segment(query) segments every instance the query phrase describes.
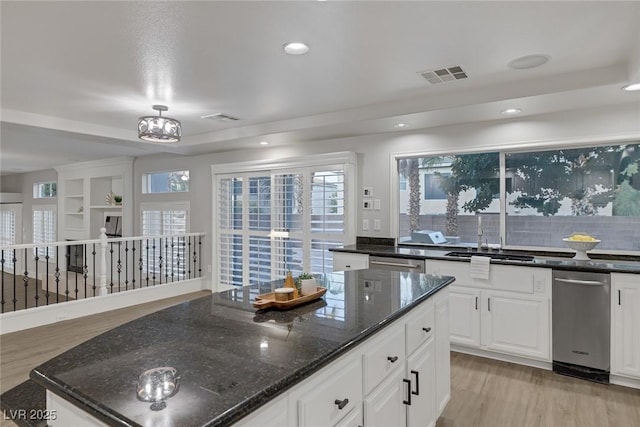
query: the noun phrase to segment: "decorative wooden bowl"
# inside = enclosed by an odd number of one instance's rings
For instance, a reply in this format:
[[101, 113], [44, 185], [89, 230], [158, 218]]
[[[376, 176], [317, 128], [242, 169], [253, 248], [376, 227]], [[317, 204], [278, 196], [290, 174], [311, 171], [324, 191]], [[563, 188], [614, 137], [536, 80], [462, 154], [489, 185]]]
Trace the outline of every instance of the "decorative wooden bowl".
[[274, 292], [258, 295], [253, 305], [256, 308], [260, 309], [273, 308], [281, 310], [286, 310], [291, 309], [299, 305], [321, 298], [326, 292], [328, 288], [320, 287], [316, 287], [317, 291], [311, 294], [302, 296], [286, 301], [276, 301]]

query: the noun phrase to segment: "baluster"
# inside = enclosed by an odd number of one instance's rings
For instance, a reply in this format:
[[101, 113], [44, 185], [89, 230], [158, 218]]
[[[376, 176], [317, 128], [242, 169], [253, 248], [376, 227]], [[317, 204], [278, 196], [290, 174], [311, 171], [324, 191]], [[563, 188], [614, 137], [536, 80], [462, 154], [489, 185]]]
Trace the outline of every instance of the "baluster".
[[45, 297], [46, 301], [46, 305], [49, 305], [49, 299], [50, 295], [49, 288], [49, 262], [50, 258], [49, 253], [49, 247], [47, 246], [45, 250], [45, 258], [46, 262], [45, 267], [46, 267], [45, 272], [46, 288]]
[[[35, 264], [35, 307], [38, 307], [39, 294], [38, 277], [38, 263], [39, 259], [38, 252], [36, 249]], [[26, 305], [24, 309], [28, 308]]]
[[190, 259], [191, 253], [191, 236], [188, 236], [188, 249], [186, 253], [186, 257], [188, 270], [188, 277], [190, 280], [191, 276], [191, 263]]
[[146, 239], [145, 245], [146, 251], [146, 287], [150, 286], [149, 285], [149, 239]]
[[[113, 243], [109, 242], [110, 263], [110, 272], [109, 270], [110, 276], [110, 294], [113, 294], [113, 289], [114, 285], [113, 280]], [[119, 285], [118, 283], [118, 288], [120, 291]]]
[[139, 265], [139, 286], [142, 287], [143, 281], [142, 277], [143, 267], [143, 242], [144, 241], [140, 240], [140, 249], [138, 267]]
[[83, 243], [83, 269], [84, 289], [84, 297], [86, 300], [87, 296], [87, 282], [88, 274], [87, 253], [87, 245]]
[[16, 294], [16, 285], [17, 269], [16, 271], [17, 265], [16, 251], [14, 248], [13, 252], [13, 256], [12, 260], [13, 264], [13, 300], [12, 298], [13, 304], [13, 311], [16, 311], [16, 305], [17, 301]]
[[[26, 247], [24, 250], [24, 267], [23, 284], [25, 293], [24, 297], [25, 305], [24, 309], [28, 308], [27, 298], [28, 288], [28, 278], [29, 280], [28, 273], [28, 250]], [[36, 249], [36, 254], [37, 252], [37, 247]], [[36, 258], [37, 260], [37, 255]]]
[[132, 263], [132, 288], [135, 289], [135, 282], [136, 284], [135, 275], [135, 261], [136, 259], [135, 254], [136, 248], [135, 244], [136, 240], [132, 241], [132, 257], [131, 255]]
[[162, 270], [163, 266], [162, 247], [162, 239], [160, 236], [159, 241], [159, 266], [158, 270], [159, 278], [159, 283], [162, 284]]
[[96, 272], [96, 246], [94, 242], [92, 245], [92, 257], [93, 269], [92, 267], [93, 273], [92, 285], [93, 293], [94, 298], [96, 295], [96, 288], [97, 290], [96, 281], [96, 277], [97, 279]]
[[[76, 271], [73, 272], [75, 279], [75, 285], [74, 292], [75, 300], [78, 300], [78, 295], [79, 291], [78, 286], [78, 272]], [[75, 251], [74, 255], [74, 258], [78, 259], [77, 258], [77, 248], [73, 250]], [[75, 266], [73, 267], [78, 267], [76, 266]]]
[[174, 251], [175, 245], [174, 238], [172, 235], [171, 240], [171, 257], [172, 261], [171, 278], [172, 283], [174, 280], [176, 266], [175, 264], [176, 260]]
[[165, 238], [165, 246], [164, 244], [165, 250], [165, 283], [169, 283], [169, 267], [171, 266], [172, 262], [172, 261], [169, 257], [169, 251], [168, 238]]
[[59, 294], [60, 296], [59, 287], [60, 278], [59, 259], [60, 259], [59, 254], [59, 246], [56, 246], [56, 267], [55, 272], [56, 292], [56, 303], [59, 303]]
[[2, 273], [1, 280], [1, 287], [0, 308], [0, 313], [4, 313], [5, 300], [4, 296], [5, 282], [5, 277], [4, 264], [5, 266], [4, 250], [1, 250], [0, 258], [1, 272]]
[[[118, 252], [118, 257], [116, 265], [117, 270], [118, 282], [118, 288], [120, 291], [121, 282], [122, 284], [121, 277], [122, 266], [121, 257], [121, 242], [119, 241], [117, 242]], [[125, 290], [127, 289], [125, 285]]]
[[69, 282], [69, 265], [70, 251], [70, 247], [66, 245], [66, 255], [65, 253], [66, 261], [66, 269], [65, 278], [66, 276], [65, 285], [65, 291], [66, 301], [70, 300], [69, 299], [69, 293], [70, 293], [68, 288]]
[[202, 236], [198, 236], [198, 277], [202, 277], [202, 275], [201, 270], [202, 272], [201, 264], [202, 258], [201, 254], [202, 246]]
[[128, 253], [129, 255], [128, 241], [125, 241], [125, 285], [125, 289], [128, 289], [129, 280], [128, 279]]
[[155, 285], [156, 275], [155, 277], [156, 271], [156, 250], [155, 252], [156, 246], [155, 239], [156, 238], [152, 239], [152, 246], [153, 254], [152, 259], [153, 263], [152, 276], [152, 285]]

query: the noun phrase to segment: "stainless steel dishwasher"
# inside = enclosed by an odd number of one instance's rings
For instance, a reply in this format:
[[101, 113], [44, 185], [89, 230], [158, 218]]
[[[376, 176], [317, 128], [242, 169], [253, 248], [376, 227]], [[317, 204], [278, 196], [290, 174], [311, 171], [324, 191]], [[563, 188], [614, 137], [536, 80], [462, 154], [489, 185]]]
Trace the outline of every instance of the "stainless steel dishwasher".
[[610, 359], [610, 339], [611, 305], [610, 275], [606, 273], [599, 273], [553, 270], [552, 302], [552, 338], [553, 370], [561, 374], [573, 376], [603, 383], [609, 383]]
[[369, 256], [369, 269], [376, 270], [384, 270], [403, 271], [417, 273], [425, 273], [425, 261], [420, 259], [415, 259], [391, 257]]

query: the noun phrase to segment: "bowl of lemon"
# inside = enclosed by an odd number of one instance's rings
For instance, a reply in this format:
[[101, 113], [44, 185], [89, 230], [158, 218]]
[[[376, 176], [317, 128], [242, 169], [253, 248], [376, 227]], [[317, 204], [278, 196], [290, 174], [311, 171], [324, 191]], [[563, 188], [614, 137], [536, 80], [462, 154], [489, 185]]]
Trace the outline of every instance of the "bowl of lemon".
[[574, 233], [567, 238], [563, 238], [563, 240], [567, 245], [572, 250], [576, 251], [576, 255], [572, 258], [575, 260], [590, 260], [590, 259], [586, 252], [595, 248], [601, 241], [590, 235], [586, 233]]

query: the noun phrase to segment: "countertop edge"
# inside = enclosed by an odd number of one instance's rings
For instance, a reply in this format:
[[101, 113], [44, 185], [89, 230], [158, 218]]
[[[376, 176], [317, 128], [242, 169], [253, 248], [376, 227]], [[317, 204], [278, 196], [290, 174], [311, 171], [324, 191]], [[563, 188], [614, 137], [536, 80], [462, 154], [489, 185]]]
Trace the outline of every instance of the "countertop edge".
[[[367, 246], [366, 248], [344, 247], [340, 247], [328, 248], [332, 252], [338, 252], [360, 254], [367, 254], [372, 256], [389, 257], [407, 259], [415, 259], [426, 260], [431, 259], [452, 262], [464, 262], [469, 263], [471, 259], [467, 258], [445, 256], [443, 252], [450, 252], [450, 250], [434, 249], [423, 249], [425, 250], [442, 251], [444, 255], [430, 255], [417, 253], [413, 254], [407, 254], [396, 252], [392, 254], [389, 250], [390, 247], [384, 246], [377, 248], [373, 246]], [[596, 266], [582, 265], [575, 265], [571, 266], [565, 265], [548, 264], [544, 263], [543, 257], [536, 257], [541, 262], [528, 262], [492, 259], [491, 264], [539, 268], [549, 268], [558, 270], [577, 271], [596, 272], [617, 273], [640, 274], [640, 263], [637, 269], [613, 268], [601, 268]], [[409, 249], [401, 247], [393, 247], [397, 249]], [[572, 260], [568, 257], [567, 261]], [[417, 249], [411, 248], [413, 250]]]

